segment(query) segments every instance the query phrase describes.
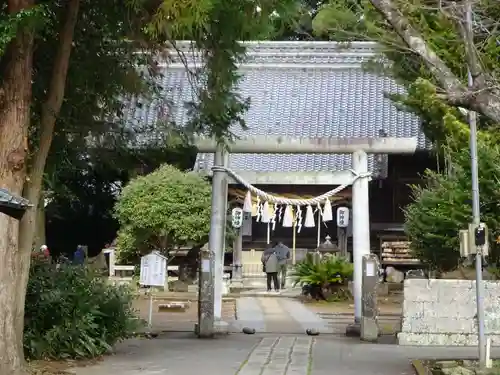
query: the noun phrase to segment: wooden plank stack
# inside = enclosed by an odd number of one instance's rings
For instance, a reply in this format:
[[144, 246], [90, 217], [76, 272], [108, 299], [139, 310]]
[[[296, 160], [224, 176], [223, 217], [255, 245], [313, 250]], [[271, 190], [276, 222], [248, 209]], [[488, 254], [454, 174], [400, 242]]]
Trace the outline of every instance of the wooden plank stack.
[[414, 258], [410, 251], [410, 241], [387, 241], [381, 243], [381, 252], [382, 264], [387, 265], [403, 265], [407, 266], [420, 264], [420, 261], [418, 259]]

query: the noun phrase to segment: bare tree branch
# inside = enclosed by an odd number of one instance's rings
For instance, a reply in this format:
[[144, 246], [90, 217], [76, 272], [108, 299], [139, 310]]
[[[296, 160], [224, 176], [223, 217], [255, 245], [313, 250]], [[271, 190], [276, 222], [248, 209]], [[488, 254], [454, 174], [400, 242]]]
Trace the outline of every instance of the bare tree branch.
[[394, 3], [394, 0], [369, 0], [372, 4], [381, 14], [410, 49], [422, 59], [441, 86], [449, 103], [456, 106], [461, 106], [473, 110], [482, 114], [494, 122], [500, 123], [500, 96], [495, 88], [497, 84], [485, 81], [485, 87], [481, 90], [474, 90], [469, 91], [467, 87], [449, 68], [446, 64], [427, 43], [423, 36], [412, 26], [410, 22], [397, 7]]
[[392, 0], [370, 0], [373, 5], [391, 25], [396, 33], [399, 35], [412, 51], [419, 55], [425, 62], [435, 77], [440, 83], [448, 94], [453, 93], [459, 94], [466, 92], [466, 86], [453, 73], [448, 67], [427, 44], [423, 37], [420, 34], [410, 23], [406, 17], [394, 5]]

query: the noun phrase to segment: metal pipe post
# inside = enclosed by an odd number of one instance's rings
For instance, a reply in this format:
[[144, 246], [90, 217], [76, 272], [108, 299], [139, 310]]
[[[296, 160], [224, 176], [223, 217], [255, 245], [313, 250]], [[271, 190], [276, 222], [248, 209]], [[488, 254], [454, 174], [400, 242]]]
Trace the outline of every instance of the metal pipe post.
[[243, 235], [242, 230], [240, 227], [237, 231], [233, 246], [233, 265], [232, 284], [242, 284], [242, 253]]
[[150, 287], [150, 292], [149, 305], [148, 324], [149, 332], [153, 331], [152, 330], [152, 324], [153, 306], [153, 296], [152, 287]]
[[[222, 320], [222, 299], [223, 267], [226, 215], [227, 195], [227, 184], [225, 172], [216, 168], [213, 170], [212, 185], [211, 218], [210, 224], [209, 243], [209, 250], [214, 253], [213, 261], [214, 263], [214, 320]], [[219, 145], [214, 155], [214, 167], [218, 167], [224, 166], [224, 150], [222, 145]]]
[[[486, 364], [486, 347], [485, 328], [484, 303], [484, 289], [482, 273], [482, 253], [480, 248], [477, 249], [475, 262], [476, 276], [476, 292], [477, 314], [478, 336], [478, 342], [479, 360], [481, 368], [485, 368]], [[479, 189], [478, 172], [477, 149], [477, 137], [476, 112], [469, 111], [468, 117], [470, 128], [470, 142], [471, 164], [472, 192], [472, 200], [473, 222], [476, 225], [480, 223], [480, 204]]]
[[[481, 368], [486, 368], [486, 349], [485, 326], [484, 307], [483, 303], [484, 293], [484, 287], [482, 277], [482, 253], [480, 249], [477, 249], [475, 267], [476, 265], [476, 292], [477, 314], [479, 363]], [[476, 113], [472, 111], [468, 111], [468, 118], [470, 129], [470, 143], [471, 165], [472, 191], [472, 201], [473, 223], [477, 225], [480, 223], [480, 206], [479, 183], [478, 171], [477, 148], [477, 117]], [[468, 33], [472, 36], [472, 5], [470, 0], [466, 4], [466, 25]], [[474, 82], [469, 65], [468, 76], [468, 86], [472, 89]], [[464, 43], [468, 43], [467, 39]]]
[[[370, 255], [370, 236], [369, 203], [369, 181], [367, 177], [363, 177], [355, 180], [352, 186], [352, 209], [353, 231], [353, 252], [354, 274], [353, 280], [354, 282], [353, 288], [355, 312], [355, 323], [359, 323], [362, 315], [362, 277], [363, 273], [362, 266], [363, 255]], [[363, 151], [357, 151], [352, 154], [352, 166], [355, 171], [360, 174], [368, 172], [368, 160], [367, 153]]]

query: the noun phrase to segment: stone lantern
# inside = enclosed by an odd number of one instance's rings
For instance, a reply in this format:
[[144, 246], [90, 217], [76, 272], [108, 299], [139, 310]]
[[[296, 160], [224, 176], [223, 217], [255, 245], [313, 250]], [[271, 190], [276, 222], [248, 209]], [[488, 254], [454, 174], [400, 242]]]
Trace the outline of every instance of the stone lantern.
[[319, 263], [324, 256], [329, 256], [335, 254], [339, 251], [338, 246], [337, 246], [331, 242], [331, 238], [328, 234], [325, 238], [325, 242], [321, 243], [318, 248], [317, 248], [312, 252], [314, 261], [315, 263]]
[[320, 244], [318, 248], [315, 250], [323, 254], [331, 254], [333, 255], [339, 252], [339, 249], [337, 245], [331, 242], [331, 236], [327, 235], [324, 242]]

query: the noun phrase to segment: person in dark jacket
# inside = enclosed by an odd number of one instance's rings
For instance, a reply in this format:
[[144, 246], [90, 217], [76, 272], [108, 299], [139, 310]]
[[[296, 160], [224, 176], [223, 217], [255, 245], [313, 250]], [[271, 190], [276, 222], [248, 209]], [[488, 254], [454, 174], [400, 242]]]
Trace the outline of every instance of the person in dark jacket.
[[279, 242], [273, 247], [277, 255], [279, 267], [278, 268], [278, 276], [280, 283], [281, 289], [285, 289], [287, 273], [288, 262], [290, 258], [290, 249], [285, 245], [281, 242]]
[[78, 245], [77, 248], [77, 249], [74, 253], [73, 260], [73, 264], [76, 265], [84, 265], [85, 261], [85, 253], [84, 249], [82, 245]]
[[265, 250], [262, 255], [261, 260], [265, 272], [267, 277], [267, 291], [270, 292], [272, 284], [274, 284], [274, 288], [277, 293], [279, 290], [279, 286], [278, 275], [279, 265], [278, 256], [275, 250], [272, 247]]

